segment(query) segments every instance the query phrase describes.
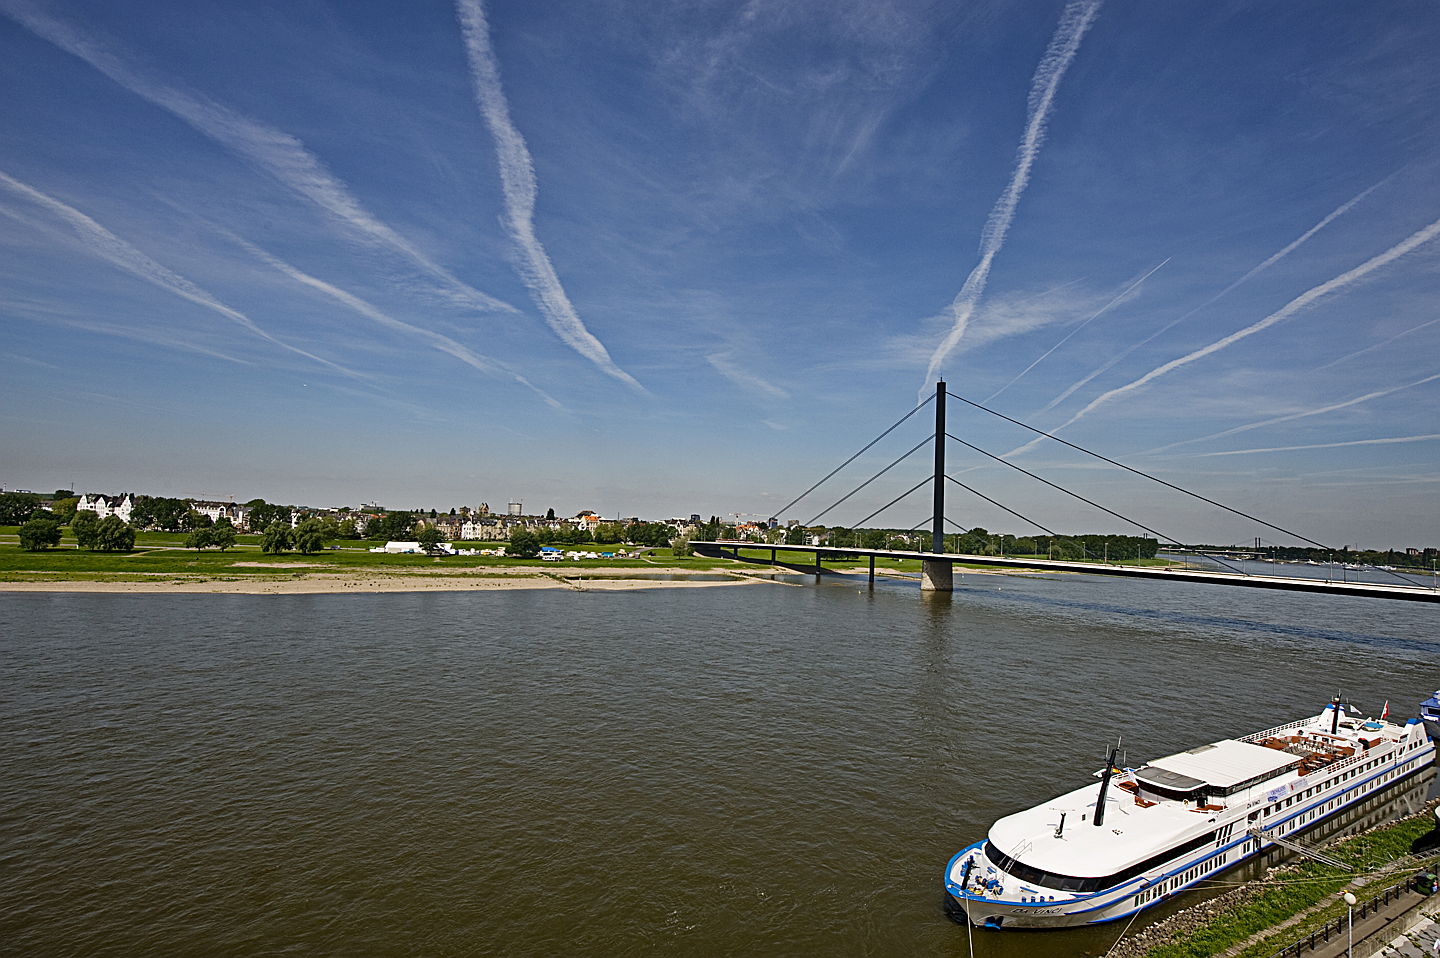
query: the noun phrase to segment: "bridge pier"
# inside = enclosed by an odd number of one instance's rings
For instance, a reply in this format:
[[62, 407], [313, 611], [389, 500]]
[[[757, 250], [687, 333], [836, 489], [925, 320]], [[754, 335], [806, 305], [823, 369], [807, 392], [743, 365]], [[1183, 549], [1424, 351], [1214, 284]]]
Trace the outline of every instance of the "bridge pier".
[[922, 559], [921, 591], [944, 592], [953, 592], [953, 561], [942, 559], [928, 559]]

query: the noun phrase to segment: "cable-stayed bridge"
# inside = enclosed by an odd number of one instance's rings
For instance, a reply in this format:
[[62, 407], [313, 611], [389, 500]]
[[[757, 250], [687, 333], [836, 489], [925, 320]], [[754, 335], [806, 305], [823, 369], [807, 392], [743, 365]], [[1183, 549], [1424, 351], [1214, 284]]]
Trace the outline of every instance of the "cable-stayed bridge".
[[815, 573], [821, 573], [825, 559], [853, 562], [868, 558], [870, 584], [874, 586], [876, 558], [920, 560], [922, 591], [952, 592], [954, 564], [1084, 573], [1177, 582], [1183, 582], [1440, 603], [1440, 588], [1428, 588], [1389, 569], [1396, 583], [1345, 581], [1306, 576], [1257, 574], [1232, 566], [1224, 549], [1206, 556], [1222, 571], [1118, 564], [1096, 555], [1088, 562], [945, 552], [944, 523], [965, 531], [945, 516], [946, 483], [954, 484], [1009, 514], [1055, 537], [1059, 534], [946, 474], [946, 441], [952, 441], [1153, 535], [1162, 545], [1178, 543], [1141, 522], [1125, 516], [947, 432], [946, 402], [949, 397], [1102, 461], [1110, 465], [1320, 549], [1330, 549], [1324, 544], [1054, 436], [949, 392], [942, 380], [934, 393], [839, 466], [778, 511], [777, 515], [804, 499], [929, 404], [934, 403], [935, 425], [934, 433], [849, 492], [816, 517], [822, 517], [860, 492], [927, 444], [933, 444], [933, 472], [856, 524], [857, 528], [927, 486], [931, 486], [932, 514], [911, 530], [930, 525], [930, 549], [926, 551], [811, 545], [764, 544], [728, 540], [692, 541], [691, 545], [699, 554], [777, 564], [781, 553], [813, 555]]

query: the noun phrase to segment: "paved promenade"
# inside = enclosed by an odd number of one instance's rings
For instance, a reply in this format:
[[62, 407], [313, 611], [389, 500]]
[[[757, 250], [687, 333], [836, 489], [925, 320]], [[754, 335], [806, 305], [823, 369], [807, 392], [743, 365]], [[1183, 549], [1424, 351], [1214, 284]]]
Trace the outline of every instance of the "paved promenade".
[[[1405, 896], [1361, 920], [1355, 921], [1353, 958], [1435, 958], [1440, 952], [1435, 950], [1435, 943], [1440, 937], [1440, 896], [1434, 895], [1422, 899], [1418, 894]], [[1347, 939], [1343, 934], [1305, 954], [1303, 958], [1347, 958]]]

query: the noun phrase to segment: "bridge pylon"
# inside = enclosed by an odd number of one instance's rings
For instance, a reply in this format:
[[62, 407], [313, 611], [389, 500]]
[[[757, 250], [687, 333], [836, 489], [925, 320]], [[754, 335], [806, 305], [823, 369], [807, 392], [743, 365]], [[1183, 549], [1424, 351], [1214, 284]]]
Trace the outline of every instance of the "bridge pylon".
[[[944, 554], [943, 522], [944, 516], [946, 417], [946, 384], [944, 379], [937, 381], [935, 399], [934, 467], [932, 526], [930, 552], [937, 555]], [[922, 559], [921, 591], [953, 592], [953, 561], [948, 559]]]

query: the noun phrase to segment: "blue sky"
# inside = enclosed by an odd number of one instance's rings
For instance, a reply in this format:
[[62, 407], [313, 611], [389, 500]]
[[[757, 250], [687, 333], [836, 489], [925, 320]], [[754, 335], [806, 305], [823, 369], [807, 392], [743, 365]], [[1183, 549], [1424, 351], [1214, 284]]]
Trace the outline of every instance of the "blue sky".
[[[1329, 545], [1440, 546], [1440, 418], [1440, 11], [1433, 4], [905, 2], [371, 2], [127, 3], [0, 1], [0, 357], [7, 383], [0, 485], [341, 504], [378, 500], [394, 508], [506, 503], [610, 515], [770, 514], [908, 410], [942, 373], [955, 392]], [[953, 410], [951, 432], [1179, 539], [1231, 542], [1288, 537], [1110, 471], [985, 415]], [[956, 446], [950, 474], [1058, 531], [1136, 531]], [[925, 436], [923, 414], [784, 517], [807, 520]], [[928, 465], [922, 452], [819, 521], [850, 525], [921, 479]], [[952, 486], [947, 515], [961, 527], [1035, 531]], [[873, 521], [901, 527], [926, 524], [931, 507], [923, 490]]]

